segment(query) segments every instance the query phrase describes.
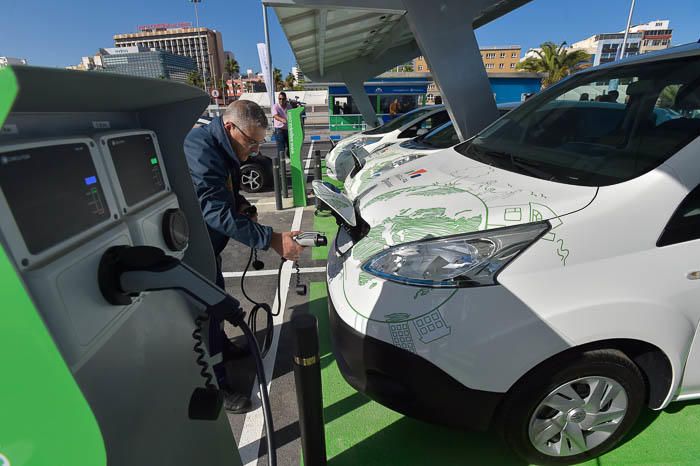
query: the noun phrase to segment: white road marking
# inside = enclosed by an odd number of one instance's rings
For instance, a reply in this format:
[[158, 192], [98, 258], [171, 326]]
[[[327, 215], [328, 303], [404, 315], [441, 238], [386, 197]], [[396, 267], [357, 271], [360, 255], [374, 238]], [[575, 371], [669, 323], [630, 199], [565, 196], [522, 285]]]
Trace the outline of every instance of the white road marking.
[[310, 165], [313, 155], [314, 141], [311, 141], [311, 145], [310, 145], [306, 161], [305, 169], [305, 173], [308, 174], [309, 173]]
[[[259, 447], [263, 432], [264, 420], [258, 387], [257, 377], [251, 393], [251, 399], [256, 400], [257, 408], [246, 414], [243, 427], [239, 441], [239, 449], [243, 466], [257, 466]], [[292, 271], [292, 261], [286, 261], [282, 268], [280, 297], [281, 295], [280, 313], [273, 318], [275, 329], [272, 343], [267, 356], [263, 361], [267, 382], [267, 389], [270, 390], [281, 329], [283, 323], [287, 297]], [[300, 230], [303, 212], [303, 207], [296, 207], [291, 231]], [[277, 290], [275, 290], [275, 301], [272, 308], [277, 309]]]
[[[277, 270], [249, 270], [245, 277], [264, 276], [271, 276], [277, 274]], [[313, 273], [318, 273], [326, 271], [326, 267], [309, 267], [305, 268], [300, 268], [299, 272], [302, 274]], [[239, 278], [243, 276], [243, 272], [223, 272], [224, 278]]]

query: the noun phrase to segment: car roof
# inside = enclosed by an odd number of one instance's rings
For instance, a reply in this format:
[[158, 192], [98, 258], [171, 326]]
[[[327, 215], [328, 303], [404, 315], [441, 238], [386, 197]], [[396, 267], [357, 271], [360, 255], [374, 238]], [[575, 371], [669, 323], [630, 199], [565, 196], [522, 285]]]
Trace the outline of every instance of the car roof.
[[578, 75], [599, 70], [612, 68], [634, 64], [650, 63], [673, 59], [700, 55], [700, 42], [671, 47], [663, 50], [649, 52], [644, 54], [631, 56], [612, 62], [607, 63], [586, 69], [580, 73], [575, 73]]

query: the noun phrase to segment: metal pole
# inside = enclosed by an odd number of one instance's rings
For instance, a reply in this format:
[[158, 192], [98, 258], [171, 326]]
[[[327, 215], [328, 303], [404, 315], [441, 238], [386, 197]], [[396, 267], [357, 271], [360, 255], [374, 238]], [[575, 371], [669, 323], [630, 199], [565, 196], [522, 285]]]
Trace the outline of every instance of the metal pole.
[[279, 174], [281, 182], [281, 188], [284, 198], [288, 198], [289, 196], [287, 182], [286, 157], [286, 151], [278, 151], [279, 169]]
[[283, 206], [280, 182], [280, 173], [279, 158], [273, 158], [273, 181], [275, 196], [275, 202], [277, 210], [282, 210]]
[[322, 178], [321, 155], [321, 151], [317, 149], [317, 150], [314, 151], [314, 180], [321, 180]]
[[270, 82], [268, 84], [268, 94], [270, 109], [271, 114], [274, 103], [274, 94], [275, 90], [274, 75], [272, 67], [271, 50], [270, 45], [269, 30], [267, 10], [267, 6], [262, 4], [263, 12], [265, 40], [267, 52], [267, 62], [269, 73]]
[[321, 373], [320, 368], [318, 328], [316, 316], [307, 313], [301, 314], [295, 311], [291, 320], [294, 336], [294, 374], [299, 415], [299, 422], [304, 465], [309, 466], [325, 466], [327, 462], [323, 411]]
[[631, 24], [635, 4], [635, 0], [632, 0], [630, 7], [629, 14], [625, 31], [621, 48], [620, 49], [620, 59], [624, 58], [625, 49]]
[[200, 26], [199, 25], [198, 11], [197, 4], [201, 2], [201, 0], [193, 0], [195, 11], [197, 32], [199, 40], [201, 56], [202, 72], [203, 79], [204, 85], [204, 90], [207, 91], [207, 85], [206, 62], [206, 58], [204, 53], [204, 49], [202, 41], [201, 33], [199, 30]]

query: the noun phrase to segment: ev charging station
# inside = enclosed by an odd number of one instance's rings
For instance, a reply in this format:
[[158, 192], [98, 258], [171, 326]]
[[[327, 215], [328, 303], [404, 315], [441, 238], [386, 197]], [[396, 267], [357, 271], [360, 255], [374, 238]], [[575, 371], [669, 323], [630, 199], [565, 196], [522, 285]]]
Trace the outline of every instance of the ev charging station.
[[262, 0], [263, 5], [273, 7], [298, 63], [312, 81], [345, 83], [369, 127], [379, 121], [362, 83], [393, 67], [421, 55], [425, 57], [459, 136], [463, 141], [497, 119], [498, 114], [486, 71], [483, 65], [474, 30], [522, 6], [532, 0], [443, 0], [439, 2], [428, 2], [421, 0]]
[[[13, 71], [18, 92], [0, 133], [0, 241], [8, 259], [2, 268], [4, 293], [13, 293], [14, 312], [36, 309], [38, 316], [26, 330], [26, 347], [32, 353], [28, 361], [52, 359], [55, 371], [39, 374], [27, 368], [28, 377], [10, 382], [20, 390], [2, 401], [26, 408], [4, 407], [0, 457], [12, 464], [97, 464], [132, 465], [180, 464], [234, 465], [242, 463], [223, 408], [214, 420], [191, 419], [188, 410], [193, 391], [205, 384], [193, 348], [194, 321], [203, 311], [200, 303], [175, 290], [133, 294], [117, 305], [108, 302], [97, 278], [105, 251], [116, 246], [156, 246], [206, 280], [215, 278], [214, 258], [183, 154], [182, 141], [210, 100], [201, 90], [172, 82], [101, 73], [22, 67], [2, 72], [1, 88], [6, 98], [14, 87]], [[22, 358], [22, 347], [5, 347], [0, 343], [2, 359]], [[47, 80], [57, 92], [42, 91]], [[63, 374], [62, 385], [49, 374]], [[36, 346], [43, 334], [47, 342]]]

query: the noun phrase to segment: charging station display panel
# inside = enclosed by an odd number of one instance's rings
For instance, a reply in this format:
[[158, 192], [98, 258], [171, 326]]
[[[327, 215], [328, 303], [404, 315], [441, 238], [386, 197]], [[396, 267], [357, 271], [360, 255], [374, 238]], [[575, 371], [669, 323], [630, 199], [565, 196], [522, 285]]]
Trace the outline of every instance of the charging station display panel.
[[159, 158], [158, 158], [153, 138], [150, 134], [136, 134], [109, 138], [107, 142], [113, 164], [118, 177], [125, 201], [128, 206], [133, 206], [166, 189], [165, 184]]
[[111, 214], [88, 145], [84, 143], [69, 143], [28, 148], [0, 154], [0, 186], [28, 250], [31, 254], [37, 254], [108, 219]]

